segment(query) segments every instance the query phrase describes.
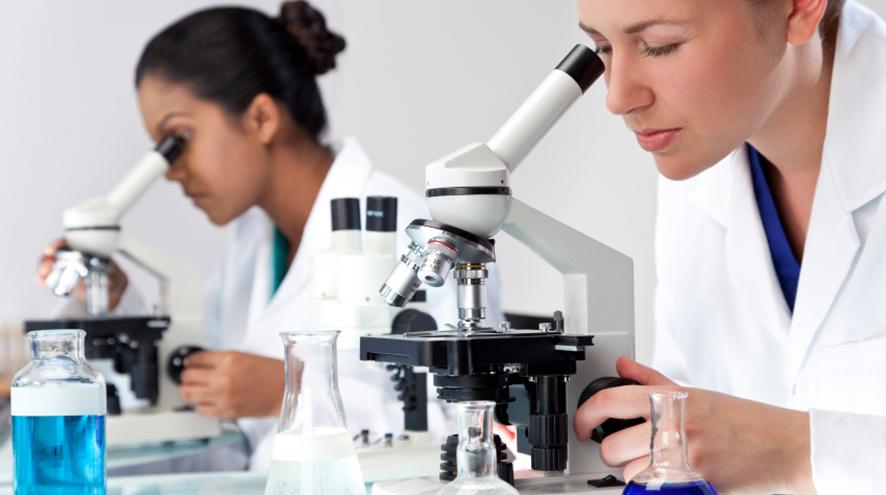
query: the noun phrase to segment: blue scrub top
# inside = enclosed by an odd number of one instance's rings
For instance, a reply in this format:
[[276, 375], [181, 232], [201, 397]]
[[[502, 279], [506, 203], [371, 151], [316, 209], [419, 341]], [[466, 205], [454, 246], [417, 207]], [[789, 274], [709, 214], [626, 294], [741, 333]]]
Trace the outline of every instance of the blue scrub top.
[[797, 290], [801, 265], [794, 254], [789, 242], [780, 217], [764, 171], [765, 167], [773, 167], [751, 144], [747, 144], [748, 153], [751, 169], [754, 192], [763, 226], [767, 239], [772, 260], [777, 277], [788, 307], [793, 313]]

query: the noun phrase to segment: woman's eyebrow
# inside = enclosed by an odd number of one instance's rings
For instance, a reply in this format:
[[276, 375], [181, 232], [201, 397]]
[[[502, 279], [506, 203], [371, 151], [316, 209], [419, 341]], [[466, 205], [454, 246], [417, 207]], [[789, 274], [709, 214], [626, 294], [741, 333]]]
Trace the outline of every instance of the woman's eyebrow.
[[158, 123], [155, 127], [155, 129], [158, 135], [163, 135], [163, 129], [168, 121], [172, 118], [176, 116], [186, 116], [187, 114], [183, 112], [170, 112], [165, 115]]
[[[683, 22], [671, 19], [658, 18], [656, 19], [652, 19], [640, 22], [627, 27], [623, 32], [626, 34], [637, 34], [653, 26], [660, 25], [676, 25], [683, 24]], [[602, 36], [600, 32], [593, 28], [580, 22], [579, 21], [579, 27], [590, 35]]]

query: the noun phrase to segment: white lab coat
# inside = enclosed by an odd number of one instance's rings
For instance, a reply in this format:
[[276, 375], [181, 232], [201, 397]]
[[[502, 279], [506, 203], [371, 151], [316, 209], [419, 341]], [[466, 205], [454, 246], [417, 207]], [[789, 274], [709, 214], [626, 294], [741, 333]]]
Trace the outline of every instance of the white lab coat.
[[656, 256], [657, 260], [656, 339], [653, 366], [683, 383], [785, 407], [810, 411], [813, 478], [819, 494], [881, 494], [886, 478], [886, 268], [886, 158], [883, 148], [886, 137], [886, 22], [855, 2], [846, 4], [839, 30], [821, 169], [816, 188], [793, 317], [787, 307], [776, 276], [754, 196], [747, 155], [743, 147], [706, 172], [680, 183], [662, 179], [659, 188]]
[[[409, 244], [404, 228], [415, 218], [429, 218], [423, 198], [398, 181], [374, 169], [361, 147], [353, 139], [347, 139], [340, 148], [309, 215], [297, 253], [277, 293], [271, 298], [272, 236], [273, 224], [263, 211], [254, 208], [236, 221], [234, 238], [207, 283], [206, 328], [211, 348], [231, 349], [283, 359], [283, 344], [278, 334], [283, 331], [317, 329], [317, 295], [311, 284], [312, 254], [331, 250], [331, 229], [330, 200], [339, 197], [360, 197], [365, 212], [365, 197], [369, 195], [398, 196], [398, 248], [403, 249]], [[401, 403], [397, 400], [388, 373], [360, 362], [357, 351], [339, 349], [339, 384], [349, 428], [356, 433], [365, 427], [379, 433], [402, 431]], [[254, 450], [249, 466], [254, 470], [265, 470], [269, 466], [276, 418], [240, 419]], [[427, 290], [430, 311], [440, 325], [457, 322], [455, 284], [450, 280], [444, 288]], [[433, 434], [441, 435], [447, 433], [440, 403], [434, 400], [429, 406], [429, 425]], [[497, 281], [490, 279], [490, 321], [496, 323], [501, 320]]]

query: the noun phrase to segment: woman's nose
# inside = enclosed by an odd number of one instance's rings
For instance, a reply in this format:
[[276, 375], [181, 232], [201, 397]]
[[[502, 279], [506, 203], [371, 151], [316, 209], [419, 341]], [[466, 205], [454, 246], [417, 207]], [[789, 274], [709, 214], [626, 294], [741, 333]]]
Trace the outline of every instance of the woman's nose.
[[641, 73], [628, 57], [617, 58], [614, 54], [606, 73], [608, 87], [606, 101], [607, 108], [611, 113], [622, 116], [650, 106], [654, 100], [654, 95], [651, 89], [642, 80]]
[[165, 173], [165, 178], [170, 181], [179, 182], [183, 182], [187, 176], [187, 172], [186, 167], [182, 162], [181, 157], [172, 162], [168, 167]]

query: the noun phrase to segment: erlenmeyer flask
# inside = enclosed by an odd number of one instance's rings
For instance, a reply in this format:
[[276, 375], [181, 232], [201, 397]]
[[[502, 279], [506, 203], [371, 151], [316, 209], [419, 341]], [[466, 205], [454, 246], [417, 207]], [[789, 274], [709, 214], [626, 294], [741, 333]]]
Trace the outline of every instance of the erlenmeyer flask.
[[685, 401], [688, 396], [686, 392], [650, 392], [652, 434], [651, 445], [651, 463], [645, 470], [636, 475], [623, 491], [623, 495], [658, 494], [683, 495], [717, 495], [715, 488], [688, 464], [688, 444], [685, 436], [684, 421]]
[[281, 333], [286, 351], [285, 369], [286, 377], [284, 398], [272, 456], [272, 461], [265, 495], [307, 495], [322, 494], [365, 495], [365, 488], [351, 437], [347, 429], [337, 378], [337, 358], [336, 343], [339, 331]]
[[492, 437], [492, 413], [495, 403], [490, 401], [467, 401], [456, 403], [459, 438], [457, 453], [457, 478], [439, 491], [437, 495], [518, 495], [518, 491], [513, 487], [498, 477], [496, 448]]

